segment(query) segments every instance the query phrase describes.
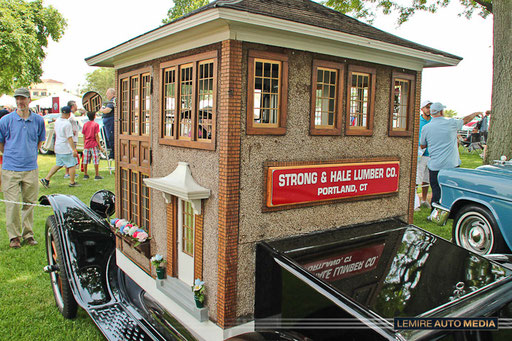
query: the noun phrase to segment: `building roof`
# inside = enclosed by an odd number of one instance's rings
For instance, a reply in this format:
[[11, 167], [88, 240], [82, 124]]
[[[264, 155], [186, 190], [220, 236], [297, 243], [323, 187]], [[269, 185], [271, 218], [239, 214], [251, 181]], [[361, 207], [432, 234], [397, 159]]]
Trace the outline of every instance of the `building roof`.
[[307, 0], [216, 0], [168, 24], [181, 20], [187, 17], [206, 10], [210, 8], [219, 7], [229, 8], [241, 11], [273, 17], [337, 31], [384, 42], [442, 55], [451, 58], [462, 60], [462, 58], [445, 52], [412, 42], [376, 28], [368, 24], [359, 21], [349, 16], [313, 1]]
[[[418, 44], [386, 32], [310, 0], [216, 0], [169, 23], [131, 39], [117, 46], [86, 59], [87, 63], [94, 66], [115, 66], [115, 61], [126, 60], [127, 52], [142, 47], [148, 48], [157, 41], [181, 32], [210, 23], [223, 23], [232, 31], [239, 29], [244, 25], [253, 25], [252, 29], [253, 33], [258, 29], [272, 29], [286, 34], [294, 33], [316, 39], [307, 43], [313, 46], [319, 39], [326, 39], [337, 45], [362, 47], [367, 49], [383, 51], [420, 60], [424, 66], [439, 66], [456, 65], [462, 58], [449, 53]], [[264, 43], [255, 37], [250, 37], [246, 34], [230, 34], [227, 39], [236, 39]], [[314, 47], [309, 48], [303, 44], [297, 49], [303, 49], [315, 52]], [[209, 31], [214, 32], [216, 27], [212, 26]], [[347, 54], [348, 59], [354, 55]], [[369, 52], [365, 51], [363, 55]]]
[[63, 84], [65, 83], [56, 80], [50, 79], [42, 79], [42, 83], [50, 83]]

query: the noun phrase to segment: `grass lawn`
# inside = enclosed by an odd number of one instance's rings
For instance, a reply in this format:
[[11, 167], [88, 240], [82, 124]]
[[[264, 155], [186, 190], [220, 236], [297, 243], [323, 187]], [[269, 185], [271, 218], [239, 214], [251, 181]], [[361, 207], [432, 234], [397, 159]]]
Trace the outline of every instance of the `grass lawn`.
[[[44, 233], [46, 218], [54, 212], [49, 208], [36, 207], [34, 213], [34, 227], [35, 237], [39, 244], [33, 247], [25, 246], [16, 250], [10, 249], [7, 234], [5, 230], [5, 204], [0, 201], [0, 269], [0, 340], [7, 340], [104, 340], [103, 336], [84, 310], [79, 309], [77, 318], [73, 320], [66, 320], [60, 314], [55, 304], [48, 274], [44, 273], [42, 269], [47, 264], [46, 259]], [[75, 195], [84, 202], [88, 204], [92, 194], [100, 189], [114, 190], [114, 174], [110, 175], [108, 170], [106, 161], [100, 161], [100, 173], [105, 179], [100, 181], [88, 180], [83, 182], [81, 174], [77, 181], [82, 186], [74, 188], [68, 187], [69, 179], [63, 179], [64, 173], [63, 169], [53, 176], [49, 189], [45, 189], [40, 185], [39, 195], [58, 193]], [[55, 155], [43, 156], [39, 155], [40, 178], [44, 177], [55, 163]], [[94, 167], [90, 164], [88, 174], [94, 178]], [[4, 195], [0, 193], [0, 199]]]
[[[445, 239], [449, 240], [451, 239], [453, 219], [449, 219], [445, 226], [439, 226], [427, 220], [427, 217], [430, 213], [430, 209], [423, 208], [419, 211], [415, 212], [414, 217], [414, 224], [431, 232]], [[459, 152], [462, 162], [461, 167], [466, 168], [475, 168], [482, 165], [482, 160], [479, 155], [479, 151], [468, 152], [460, 148]], [[431, 190], [429, 187], [429, 194], [431, 194]]]
[[[17, 250], [9, 249], [6, 231], [0, 231], [0, 340], [78, 340], [91, 341], [104, 339], [102, 335], [89, 317], [83, 310], [79, 309], [77, 318], [73, 320], [67, 320], [62, 317], [56, 308], [50, 284], [49, 276], [42, 271], [43, 267], [47, 264], [44, 242], [45, 219], [53, 213], [50, 208], [35, 207], [35, 236], [40, 244], [34, 247], [25, 246]], [[60, 170], [52, 179], [49, 190], [40, 186], [40, 195], [56, 193], [73, 194], [87, 204], [92, 194], [99, 189], [105, 189], [114, 190], [114, 174], [110, 175], [107, 169], [106, 161], [102, 161], [100, 165], [100, 173], [105, 179], [101, 181], [88, 180], [84, 182], [81, 177], [77, 180], [82, 186], [74, 188], [68, 187], [69, 180], [63, 178], [64, 171]], [[447, 239], [451, 239], [451, 220], [445, 227], [440, 227], [426, 220], [430, 210], [424, 209], [414, 214], [414, 224]], [[473, 168], [483, 164], [477, 152], [468, 153], [461, 150], [462, 167]], [[39, 156], [40, 178], [44, 177], [55, 162], [55, 156]], [[0, 228], [5, 229], [5, 204], [0, 201]], [[94, 171], [90, 169], [88, 175], [94, 175]], [[4, 197], [0, 192], [0, 198]]]

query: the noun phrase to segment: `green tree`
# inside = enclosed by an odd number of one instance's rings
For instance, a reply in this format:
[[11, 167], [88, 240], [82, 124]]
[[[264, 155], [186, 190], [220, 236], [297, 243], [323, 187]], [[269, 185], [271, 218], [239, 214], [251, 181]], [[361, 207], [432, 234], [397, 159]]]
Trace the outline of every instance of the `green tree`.
[[389, 14], [396, 11], [399, 15], [398, 24], [406, 21], [417, 11], [426, 11], [434, 13], [451, 2], [459, 2], [464, 8], [462, 15], [469, 19], [476, 12], [484, 18], [492, 13], [494, 30], [493, 39], [493, 81], [492, 104], [492, 116], [490, 123], [488, 142], [488, 150], [485, 161], [487, 163], [491, 160], [499, 159], [502, 154], [512, 158], [512, 121], [510, 117], [510, 109], [512, 105], [512, 71], [512, 57], [512, 36], [510, 30], [512, 19], [512, 0], [378, 0], [327, 0], [326, 5], [344, 13], [348, 13], [354, 16], [371, 22], [378, 12]]
[[10, 93], [16, 88], [29, 85], [35, 82], [40, 82], [40, 77], [43, 73], [42, 63], [46, 55], [45, 49], [49, 39], [57, 42], [62, 36], [67, 25], [66, 20], [53, 6], [43, 7], [42, 0], [0, 0], [0, 93]]
[[448, 117], [455, 117], [457, 115], [457, 111], [451, 109], [447, 109], [443, 111], [443, 116]]
[[105, 96], [107, 89], [111, 88], [115, 88], [115, 72], [113, 68], [99, 68], [91, 72], [86, 74], [86, 81], [81, 90], [82, 94], [88, 91], [95, 91], [99, 93], [103, 97]]
[[174, 20], [179, 18], [184, 15], [190, 12], [208, 4], [210, 2], [207, 0], [174, 0], [174, 6], [168, 11], [167, 18], [163, 19], [163, 24], [169, 23]]

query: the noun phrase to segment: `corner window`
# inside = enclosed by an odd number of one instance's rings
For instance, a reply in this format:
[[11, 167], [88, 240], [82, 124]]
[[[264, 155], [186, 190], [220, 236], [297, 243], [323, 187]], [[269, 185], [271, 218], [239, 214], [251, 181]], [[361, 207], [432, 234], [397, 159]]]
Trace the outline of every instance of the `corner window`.
[[314, 60], [312, 74], [312, 105], [311, 110], [310, 133], [313, 135], [337, 135], [341, 134], [342, 109], [343, 75], [343, 64], [324, 61]]
[[149, 135], [150, 127], [151, 97], [151, 76], [149, 72], [147, 73], [137, 73], [120, 77], [120, 112], [119, 117], [120, 121], [119, 130], [120, 134], [136, 136], [145, 135]]
[[249, 51], [247, 113], [247, 134], [272, 135], [284, 135], [286, 131], [287, 98], [288, 78], [288, 57], [283, 54], [251, 50]]
[[415, 78], [413, 75], [400, 73], [393, 73], [391, 87], [390, 111], [389, 126], [389, 136], [412, 136], [412, 125], [414, 102], [414, 82]]
[[149, 175], [125, 168], [120, 167], [120, 203], [120, 218], [128, 220], [150, 232], [150, 198], [149, 189], [142, 180]]
[[162, 114], [160, 120], [160, 143], [165, 144], [204, 149], [214, 150], [216, 112], [217, 52], [213, 51], [161, 64], [161, 70], [162, 80], [161, 84], [162, 102]]
[[376, 69], [351, 65], [348, 69], [347, 100], [347, 111], [345, 123], [345, 135], [352, 135], [371, 136], [373, 133], [373, 123], [374, 111], [375, 93]]

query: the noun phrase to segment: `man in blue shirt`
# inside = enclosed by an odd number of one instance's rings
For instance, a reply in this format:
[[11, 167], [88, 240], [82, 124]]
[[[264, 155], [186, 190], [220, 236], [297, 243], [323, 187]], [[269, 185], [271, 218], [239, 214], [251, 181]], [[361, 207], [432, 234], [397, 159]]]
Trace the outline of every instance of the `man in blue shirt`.
[[[45, 129], [43, 117], [29, 111], [29, 104], [31, 100], [29, 90], [25, 88], [16, 89], [14, 96], [17, 104], [17, 109], [4, 117], [0, 121], [0, 149], [3, 153], [2, 176], [2, 189], [4, 193], [4, 199], [17, 202], [36, 203], [38, 196], [38, 168], [37, 161], [38, 151], [45, 140]], [[20, 205], [6, 202], [6, 226], [11, 248], [21, 248], [21, 238], [29, 245], [36, 245], [38, 241], [34, 240], [33, 225], [33, 206], [23, 205], [20, 218]]]
[[114, 154], [115, 156], [114, 150], [115, 146], [114, 139], [115, 138], [114, 133], [114, 114], [116, 103], [115, 91], [113, 88], [109, 88], [106, 93], [106, 96], [108, 101], [105, 107], [99, 110], [102, 114], [104, 127], [106, 136], [106, 143], [109, 155], [106, 156], [110, 159], [114, 159]]
[[[429, 176], [428, 163], [430, 159], [429, 155], [428, 148], [423, 149], [419, 147], [418, 152], [418, 159], [417, 168], [416, 185], [422, 187], [422, 194], [420, 206], [430, 208], [430, 206], [427, 200], [429, 185]], [[420, 134], [419, 137], [421, 140], [421, 131], [423, 127], [430, 122], [431, 118], [430, 113], [430, 107], [433, 102], [429, 100], [424, 100], [421, 104], [420, 124], [419, 129]]]
[[467, 116], [462, 119], [451, 119], [443, 117], [443, 110], [445, 106], [438, 102], [431, 104], [430, 111], [432, 119], [429, 124], [425, 125], [422, 129], [421, 133], [420, 144], [421, 148], [428, 148], [430, 156], [430, 160], [428, 164], [430, 180], [430, 184], [432, 189], [432, 198], [431, 203], [439, 203], [441, 192], [437, 177], [440, 170], [443, 169], [455, 168], [459, 166], [461, 162], [459, 155], [457, 141], [457, 131], [462, 129], [463, 125], [469, 123], [472, 119], [481, 114], [481, 112], [476, 112]]

